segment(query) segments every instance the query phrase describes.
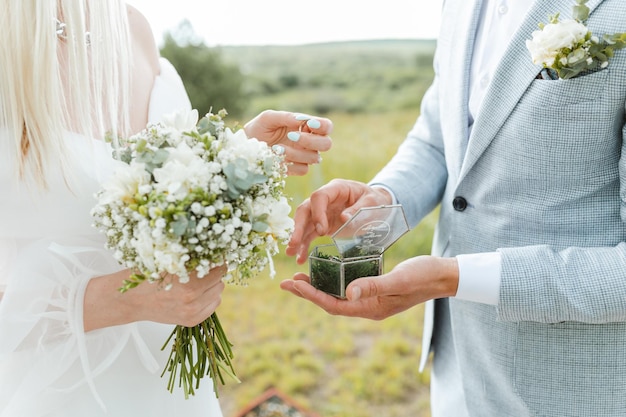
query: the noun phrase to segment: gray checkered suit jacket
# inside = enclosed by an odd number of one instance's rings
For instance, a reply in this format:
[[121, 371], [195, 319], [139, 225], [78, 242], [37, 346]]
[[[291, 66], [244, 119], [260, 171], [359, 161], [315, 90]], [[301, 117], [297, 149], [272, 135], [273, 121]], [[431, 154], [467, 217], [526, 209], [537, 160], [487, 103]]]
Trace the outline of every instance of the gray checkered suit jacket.
[[[608, 68], [567, 80], [536, 80], [540, 67], [533, 64], [524, 43], [541, 22], [547, 22], [548, 16], [560, 12], [562, 18], [570, 18], [574, 0], [537, 0], [500, 62], [470, 134], [467, 109], [470, 60], [478, 12], [474, 0], [446, 0], [435, 62], [436, 78], [423, 99], [421, 116], [391, 162], [371, 182], [384, 184], [394, 191], [413, 226], [440, 204], [440, 215], [433, 246], [434, 255], [500, 251], [502, 258], [500, 298], [497, 307], [453, 299], [437, 301], [432, 348], [434, 355], [434, 378], [451, 391], [432, 400], [448, 402], [434, 405], [435, 416], [515, 417], [536, 416], [626, 416], [626, 155], [624, 151], [626, 84], [626, 50], [617, 51]], [[622, 0], [590, 0], [591, 14], [588, 25], [594, 34], [626, 32], [626, 2]]]

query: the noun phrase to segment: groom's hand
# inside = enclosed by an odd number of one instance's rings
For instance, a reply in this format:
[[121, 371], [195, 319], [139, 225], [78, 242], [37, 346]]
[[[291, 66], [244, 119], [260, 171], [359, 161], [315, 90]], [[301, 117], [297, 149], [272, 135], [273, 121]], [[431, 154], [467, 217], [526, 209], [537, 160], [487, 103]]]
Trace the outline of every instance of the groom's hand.
[[285, 253], [289, 256], [297, 255], [297, 262], [301, 264], [306, 262], [309, 248], [311, 243], [315, 238], [332, 234], [337, 230], [355, 213], [361, 208], [375, 206], [391, 204], [392, 198], [387, 191], [380, 188], [373, 188], [361, 182], [339, 179], [335, 179], [313, 192], [311, 196], [298, 206], [294, 216], [295, 228]]
[[319, 306], [331, 315], [337, 315], [359, 317], [375, 320], [381, 320], [406, 310], [416, 305], [431, 299], [455, 296], [458, 285], [458, 266], [455, 258], [440, 258], [429, 256], [419, 256], [405, 261], [399, 264], [390, 272], [381, 276], [360, 278], [352, 282], [347, 288], [347, 299], [339, 299], [323, 292], [311, 286], [309, 278], [306, 274], [298, 273], [292, 279], [281, 282], [280, 287]]

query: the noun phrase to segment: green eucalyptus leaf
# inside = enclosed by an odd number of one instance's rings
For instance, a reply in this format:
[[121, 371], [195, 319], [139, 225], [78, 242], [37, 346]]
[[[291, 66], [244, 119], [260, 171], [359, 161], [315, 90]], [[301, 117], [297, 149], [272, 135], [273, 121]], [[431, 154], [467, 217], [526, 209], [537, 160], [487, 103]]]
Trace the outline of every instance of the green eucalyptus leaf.
[[[558, 23], [560, 15], [560, 13], [557, 13], [554, 15], [549, 16], [549, 22], [552, 24]], [[540, 22], [540, 27], [542, 30], [545, 26], [545, 24], [541, 23]]]
[[251, 171], [247, 160], [243, 158], [237, 158], [236, 160], [228, 164], [224, 169], [224, 173], [226, 177], [226, 181], [228, 188], [229, 197], [234, 199], [239, 197], [240, 194], [247, 191], [255, 185], [266, 181], [267, 177], [261, 174], [257, 174]]
[[578, 4], [574, 6], [573, 7], [573, 15], [572, 17], [580, 22], [585, 22], [589, 17], [590, 9], [584, 4], [588, 1], [586, 0], [578, 0]]
[[170, 232], [179, 237], [184, 235], [188, 227], [189, 222], [186, 216], [180, 214], [174, 216], [174, 221], [170, 223]]
[[269, 228], [269, 224], [263, 221], [257, 220], [252, 223], [252, 230], [254, 230], [256, 232], [262, 233], [268, 230]]
[[124, 148], [126, 149], [120, 150], [117, 153], [117, 159], [127, 164], [130, 164], [132, 160], [132, 151], [128, 148]]
[[578, 48], [573, 51], [567, 56], [568, 64], [573, 65], [571, 64], [576, 64], [582, 60], [585, 60], [586, 56], [586, 52], [583, 48]]
[[264, 172], [270, 173], [273, 171], [274, 167], [275, 157], [269, 157], [265, 158], [263, 165]]
[[138, 162], [143, 163], [147, 163], [152, 162], [153, 154], [151, 151], [144, 151], [140, 152], [137, 152], [137, 155], [135, 159]]
[[603, 36], [603, 40], [609, 45], [610, 45], [615, 49], [621, 49], [625, 47], [626, 47], [626, 33], [615, 33], [617, 34], [609, 35], [605, 35]]
[[209, 131], [209, 127], [210, 123], [208, 119], [206, 117], [202, 117], [204, 118], [201, 118], [197, 125], [198, 134], [199, 132], [201, 135], [206, 133]]
[[145, 139], [141, 139], [137, 142], [136, 147], [136, 151], [137, 153], [141, 153], [145, 150], [148, 143], [147, 142]]
[[158, 149], [154, 154], [152, 158], [152, 162], [156, 164], [161, 165], [166, 161], [169, 156], [169, 152], [167, 150], [163, 149]]

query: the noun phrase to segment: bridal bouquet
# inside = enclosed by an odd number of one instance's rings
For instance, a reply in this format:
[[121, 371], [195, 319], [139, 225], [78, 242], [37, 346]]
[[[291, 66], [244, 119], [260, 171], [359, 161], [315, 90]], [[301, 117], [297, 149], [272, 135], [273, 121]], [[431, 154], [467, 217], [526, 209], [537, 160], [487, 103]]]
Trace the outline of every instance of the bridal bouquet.
[[[247, 138], [243, 129], [232, 130], [224, 125], [225, 111], [207, 115], [198, 122], [198, 112], [194, 111], [166, 116], [162, 122], [150, 125], [140, 133], [128, 138], [107, 138], [117, 141], [115, 156], [124, 162], [97, 195], [98, 201], [92, 212], [96, 227], [106, 234], [108, 247], [120, 263], [134, 272], [122, 283], [121, 292], [127, 291], [144, 282], [156, 283], [166, 290], [171, 287], [171, 276], [176, 275], [182, 283], [189, 282], [191, 271], [202, 277], [215, 267], [229, 265], [229, 279], [241, 283], [257, 274], [270, 264], [270, 275], [274, 275], [272, 256], [278, 252], [278, 244], [287, 243], [293, 227], [293, 220], [289, 217], [290, 207], [284, 193], [286, 169], [281, 156], [276, 155], [264, 142]], [[186, 399], [198, 386], [202, 377], [208, 375], [213, 379], [216, 393], [216, 377], [224, 384], [223, 372], [237, 380], [232, 365], [232, 349], [215, 313], [195, 328], [176, 326], [163, 348], [174, 338], [172, 352], [162, 375], [169, 371], [168, 389], [172, 392], [176, 384], [183, 387]]]
[[573, 8], [573, 19], [559, 20], [559, 14], [551, 16], [549, 24], [539, 23], [539, 30], [532, 33], [532, 39], [525, 42], [534, 64], [542, 64], [543, 68], [542, 74], [544, 78], [554, 79], [558, 78], [563, 79], [573, 78], [582, 72], [607, 67], [610, 59], [616, 50], [626, 47], [626, 33], [604, 34], [601, 39], [591, 33], [585, 24], [591, 10], [585, 4], [589, 0], [577, 0]]

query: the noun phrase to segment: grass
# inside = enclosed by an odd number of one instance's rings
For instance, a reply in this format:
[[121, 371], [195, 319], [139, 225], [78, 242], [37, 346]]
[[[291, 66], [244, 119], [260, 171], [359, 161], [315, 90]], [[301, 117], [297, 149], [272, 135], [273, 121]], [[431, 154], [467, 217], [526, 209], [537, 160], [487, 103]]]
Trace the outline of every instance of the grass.
[[[265, 273], [251, 281], [248, 287], [227, 286], [218, 313], [230, 340], [234, 343], [234, 365], [241, 384], [230, 381], [220, 388], [220, 398], [225, 417], [230, 417], [270, 387], [274, 387], [294, 398], [296, 402], [324, 417], [430, 416], [428, 395], [429, 373], [420, 374], [417, 369], [420, 355], [423, 307], [418, 306], [383, 321], [331, 316], [315, 306], [279, 289], [279, 282], [299, 271], [308, 272], [308, 265], [296, 265], [294, 259], [279, 254], [275, 259], [278, 277], [272, 281]], [[324, 155], [322, 164], [313, 168], [307, 176], [289, 178], [288, 190], [295, 207], [313, 191], [335, 177], [367, 181], [387, 162], [414, 122], [417, 112], [408, 110], [386, 114], [382, 113], [352, 115], [338, 114], [329, 116], [335, 124], [333, 149]], [[434, 218], [432, 214], [385, 253], [385, 270], [389, 270], [403, 258], [429, 252]]]

